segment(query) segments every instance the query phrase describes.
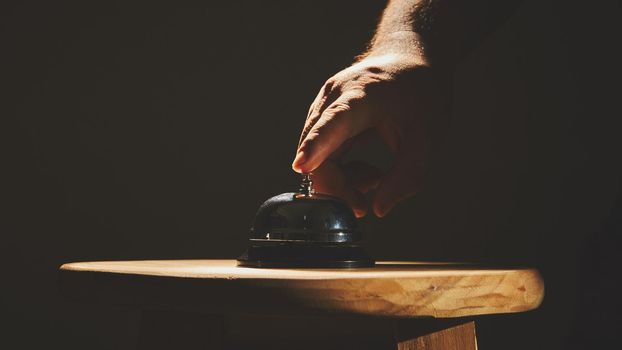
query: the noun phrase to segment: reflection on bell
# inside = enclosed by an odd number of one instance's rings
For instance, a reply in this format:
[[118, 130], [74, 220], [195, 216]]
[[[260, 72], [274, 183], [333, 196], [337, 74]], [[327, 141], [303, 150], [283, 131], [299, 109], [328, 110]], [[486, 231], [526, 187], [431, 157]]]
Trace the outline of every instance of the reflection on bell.
[[238, 265], [248, 267], [282, 268], [291, 267], [322, 268], [349, 268], [374, 266], [374, 262], [360, 246], [361, 234], [357, 227], [357, 219], [349, 206], [337, 197], [314, 193], [310, 174], [304, 174], [299, 192], [284, 193], [271, 198], [261, 205], [256, 215], [250, 234], [250, 247], [238, 260]]

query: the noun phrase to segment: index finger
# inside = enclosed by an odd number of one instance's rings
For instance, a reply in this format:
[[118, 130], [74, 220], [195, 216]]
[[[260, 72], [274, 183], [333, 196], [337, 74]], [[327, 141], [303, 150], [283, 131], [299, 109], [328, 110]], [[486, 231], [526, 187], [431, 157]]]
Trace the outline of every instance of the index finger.
[[365, 107], [364, 97], [361, 92], [352, 91], [343, 94], [326, 109], [301, 142], [296, 158], [292, 166], [294, 170], [305, 173], [313, 171], [348, 139], [371, 127], [371, 117]]

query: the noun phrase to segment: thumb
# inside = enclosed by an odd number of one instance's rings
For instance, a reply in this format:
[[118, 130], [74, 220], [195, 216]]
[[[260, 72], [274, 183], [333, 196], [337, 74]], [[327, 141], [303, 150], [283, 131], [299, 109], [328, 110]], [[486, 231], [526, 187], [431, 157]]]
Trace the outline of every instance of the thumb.
[[423, 182], [423, 172], [424, 174], [423, 162], [416, 158], [402, 154], [397, 158], [393, 167], [381, 181], [375, 193], [373, 201], [373, 209], [376, 216], [383, 217], [399, 202], [416, 194], [420, 189]]

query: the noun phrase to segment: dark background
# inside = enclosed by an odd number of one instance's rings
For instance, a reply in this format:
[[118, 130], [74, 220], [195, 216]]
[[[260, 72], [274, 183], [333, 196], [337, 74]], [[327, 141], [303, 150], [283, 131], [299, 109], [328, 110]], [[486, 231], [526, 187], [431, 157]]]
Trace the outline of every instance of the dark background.
[[[57, 290], [57, 267], [66, 262], [86, 260], [196, 258], [233, 258], [243, 251], [254, 211], [265, 198], [297, 188], [298, 178], [289, 168], [308, 107], [322, 83], [366, 47], [385, 1], [241, 1], [234, 2], [38, 1], [2, 2], [0, 28], [2, 164], [2, 277], [0, 347], [14, 348], [126, 349], [133, 348], [138, 315], [126, 309], [73, 303], [62, 299]], [[609, 258], [618, 253], [620, 231], [603, 241], [598, 234], [620, 191], [622, 141], [620, 137], [620, 8], [618, 2], [547, 2], [528, 1], [460, 65], [454, 81], [454, 111], [446, 143], [435, 160], [425, 192], [403, 204], [384, 219], [366, 218], [363, 223], [372, 253], [379, 258], [528, 264], [542, 269], [547, 285], [547, 296], [541, 309], [527, 314], [483, 317], [478, 328], [480, 348], [561, 348], [576, 341], [584, 278], [602, 257], [597, 247], [609, 246]]]

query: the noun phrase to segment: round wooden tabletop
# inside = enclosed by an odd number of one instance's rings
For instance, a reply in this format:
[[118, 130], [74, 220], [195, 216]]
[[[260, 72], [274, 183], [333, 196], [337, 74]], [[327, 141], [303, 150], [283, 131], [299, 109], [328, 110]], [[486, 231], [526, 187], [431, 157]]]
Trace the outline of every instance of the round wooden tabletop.
[[302, 312], [329, 312], [398, 317], [455, 317], [499, 313], [523, 312], [538, 307], [544, 296], [544, 285], [538, 270], [523, 268], [487, 268], [456, 264], [408, 262], [378, 262], [376, 267], [356, 269], [261, 269], [237, 267], [235, 260], [153, 260], [149, 261], [113, 261], [69, 263], [61, 266], [61, 289], [66, 295], [84, 300], [147, 307], [159, 306], [219, 312], [242, 310], [247, 311], [275, 312], [296, 310]]

